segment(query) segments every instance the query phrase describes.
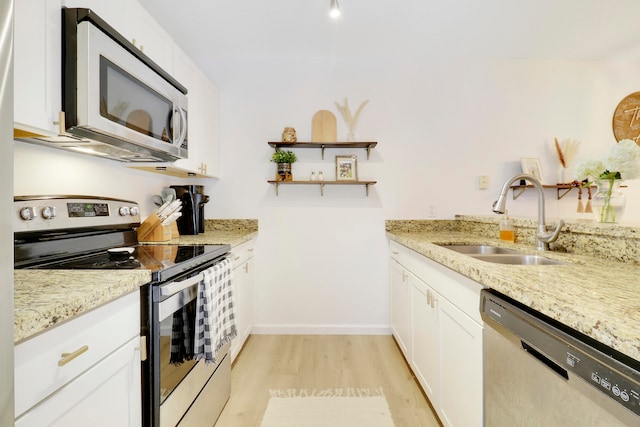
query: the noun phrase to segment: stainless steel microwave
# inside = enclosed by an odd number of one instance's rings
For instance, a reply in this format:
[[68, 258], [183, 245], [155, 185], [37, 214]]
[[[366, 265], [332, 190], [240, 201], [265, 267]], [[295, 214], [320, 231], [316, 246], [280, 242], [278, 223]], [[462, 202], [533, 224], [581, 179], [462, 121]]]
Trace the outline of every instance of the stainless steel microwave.
[[186, 88], [89, 9], [75, 8], [63, 8], [62, 107], [64, 114], [64, 135], [76, 137], [75, 141], [58, 143], [60, 148], [69, 149], [128, 162], [171, 161], [188, 157], [188, 115]]

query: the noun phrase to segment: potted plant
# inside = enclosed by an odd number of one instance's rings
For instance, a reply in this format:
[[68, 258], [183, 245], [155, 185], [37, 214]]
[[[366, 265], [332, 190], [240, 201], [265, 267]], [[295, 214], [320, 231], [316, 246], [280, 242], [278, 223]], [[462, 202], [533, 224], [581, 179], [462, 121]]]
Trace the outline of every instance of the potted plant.
[[291, 164], [297, 161], [296, 154], [291, 151], [276, 150], [272, 156], [271, 161], [277, 164], [276, 181], [292, 181]]

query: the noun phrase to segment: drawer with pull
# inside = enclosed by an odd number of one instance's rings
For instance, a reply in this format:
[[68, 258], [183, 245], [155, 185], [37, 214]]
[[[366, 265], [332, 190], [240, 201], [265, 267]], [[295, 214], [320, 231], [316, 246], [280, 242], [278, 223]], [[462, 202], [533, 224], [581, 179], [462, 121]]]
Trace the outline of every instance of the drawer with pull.
[[51, 329], [41, 334], [16, 345], [14, 350], [15, 364], [15, 416], [18, 416], [72, 380], [133, 338], [140, 335], [140, 313], [139, 292], [133, 292]]
[[232, 248], [231, 253], [231, 258], [233, 263], [233, 267], [235, 268], [243, 264], [253, 256], [254, 246], [255, 240], [250, 240]]

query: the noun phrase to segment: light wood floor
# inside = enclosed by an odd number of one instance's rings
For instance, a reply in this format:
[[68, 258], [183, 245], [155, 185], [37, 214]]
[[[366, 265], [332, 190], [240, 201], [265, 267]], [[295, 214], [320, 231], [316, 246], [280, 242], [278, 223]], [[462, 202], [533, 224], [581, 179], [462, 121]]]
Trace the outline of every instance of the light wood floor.
[[269, 389], [300, 389], [367, 388], [374, 389], [382, 387], [396, 427], [435, 427], [440, 426], [427, 400], [422, 393], [398, 348], [392, 336], [350, 336], [296, 335], [251, 335], [232, 368], [231, 397], [214, 427], [258, 427], [270, 398]]

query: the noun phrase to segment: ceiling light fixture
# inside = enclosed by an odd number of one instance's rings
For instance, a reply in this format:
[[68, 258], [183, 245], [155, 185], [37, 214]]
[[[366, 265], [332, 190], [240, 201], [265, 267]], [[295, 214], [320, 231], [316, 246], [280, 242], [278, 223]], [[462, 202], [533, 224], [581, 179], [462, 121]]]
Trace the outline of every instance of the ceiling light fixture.
[[331, 0], [329, 13], [330, 17], [335, 19], [339, 17], [341, 13], [338, 2], [338, 0]]

